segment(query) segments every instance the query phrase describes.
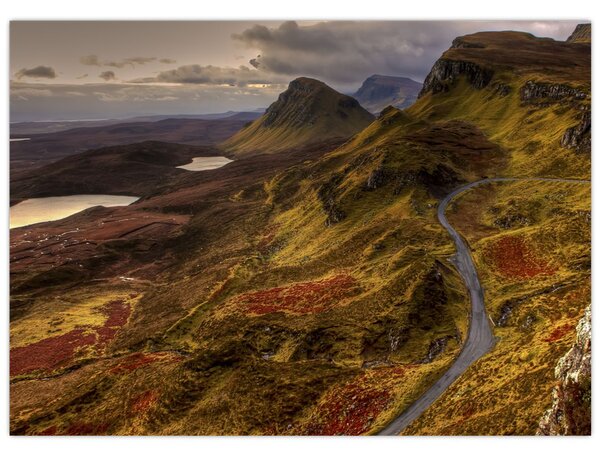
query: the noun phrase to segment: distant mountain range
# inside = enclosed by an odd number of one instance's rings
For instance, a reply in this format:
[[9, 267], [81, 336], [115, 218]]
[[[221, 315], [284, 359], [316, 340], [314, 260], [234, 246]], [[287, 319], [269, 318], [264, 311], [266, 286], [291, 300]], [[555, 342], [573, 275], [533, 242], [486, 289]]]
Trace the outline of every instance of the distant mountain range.
[[409, 78], [397, 76], [376, 75], [371, 76], [365, 80], [360, 88], [353, 96], [358, 100], [361, 105], [372, 113], [377, 114], [382, 111], [385, 107], [390, 106], [402, 109], [411, 105], [417, 98], [422, 86], [422, 84]]
[[81, 127], [95, 127], [106, 126], [125, 123], [144, 122], [154, 122], [169, 119], [179, 119], [210, 120], [225, 119], [251, 121], [257, 118], [263, 114], [265, 110], [263, 107], [258, 109], [246, 111], [229, 111], [221, 113], [207, 114], [171, 114], [157, 115], [137, 116], [128, 118], [118, 119], [84, 120], [80, 121], [74, 120], [17, 122], [10, 124], [10, 133], [11, 137], [24, 136], [36, 134], [46, 134], [58, 132]]

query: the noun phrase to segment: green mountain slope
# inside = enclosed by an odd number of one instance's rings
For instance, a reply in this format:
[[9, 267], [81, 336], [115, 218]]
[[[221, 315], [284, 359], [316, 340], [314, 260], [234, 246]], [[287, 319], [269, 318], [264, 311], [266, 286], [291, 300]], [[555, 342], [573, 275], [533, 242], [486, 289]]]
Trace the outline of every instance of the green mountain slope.
[[244, 155], [268, 152], [275, 152], [334, 139], [346, 139], [360, 131], [373, 120], [373, 116], [358, 104], [355, 99], [337, 92], [320, 81], [308, 78], [298, 78], [290, 83], [288, 89], [279, 96], [278, 100], [269, 107], [263, 116], [253, 122], [222, 144], [223, 148], [239, 157]]

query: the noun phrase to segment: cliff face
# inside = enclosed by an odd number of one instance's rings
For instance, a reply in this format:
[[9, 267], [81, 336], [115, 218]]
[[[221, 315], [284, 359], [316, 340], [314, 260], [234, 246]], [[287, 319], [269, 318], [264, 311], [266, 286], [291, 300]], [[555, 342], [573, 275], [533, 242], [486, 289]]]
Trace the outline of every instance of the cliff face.
[[576, 341], [571, 349], [559, 361], [556, 367], [555, 372], [557, 383], [552, 395], [553, 399], [552, 407], [545, 413], [540, 422], [537, 435], [591, 435], [591, 305], [586, 308], [584, 316], [578, 324]]
[[434, 65], [425, 80], [419, 96], [420, 97], [429, 92], [434, 94], [448, 91], [451, 86], [459, 76], [464, 75], [472, 86], [477, 89], [481, 89], [487, 86], [490, 82], [494, 74], [493, 70], [478, 65], [471, 62], [461, 61], [456, 61], [445, 59], [439, 59]]
[[520, 88], [520, 99], [523, 104], [542, 106], [548, 106], [552, 104], [559, 104], [565, 106], [569, 106], [581, 112], [577, 117], [577, 124], [566, 129], [559, 144], [563, 147], [572, 149], [578, 152], [591, 153], [591, 105], [589, 104], [591, 97], [587, 92], [579, 88], [575, 88], [567, 84], [562, 84], [528, 81]]
[[589, 154], [591, 150], [591, 121], [590, 48], [589, 43], [591, 26], [582, 23], [573, 33], [568, 41], [563, 42], [519, 32], [483, 32], [456, 38], [450, 47], [434, 65], [424, 82], [419, 98], [440, 93], [450, 93], [460, 80], [465, 80], [473, 89], [482, 90], [492, 98], [506, 97], [513, 92], [519, 95], [520, 106], [533, 110], [541, 110], [558, 105], [565, 115], [562, 133], [554, 145], [573, 150], [578, 153]]

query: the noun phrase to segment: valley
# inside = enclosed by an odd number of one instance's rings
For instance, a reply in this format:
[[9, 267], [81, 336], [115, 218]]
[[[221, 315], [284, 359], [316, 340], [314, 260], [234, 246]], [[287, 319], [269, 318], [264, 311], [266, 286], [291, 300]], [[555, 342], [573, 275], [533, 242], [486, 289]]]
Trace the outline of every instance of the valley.
[[569, 416], [556, 424], [568, 435], [589, 435], [589, 378], [576, 358], [570, 371], [584, 376], [560, 385], [555, 374], [559, 359], [586, 339], [578, 325], [591, 301], [591, 36], [583, 30], [562, 42], [521, 32], [480, 32], [456, 38], [432, 66], [423, 84], [395, 79], [375, 74], [362, 92], [370, 94], [369, 107], [314, 78], [296, 77], [266, 111], [251, 119], [161, 120], [95, 126], [27, 135], [31, 141], [11, 143], [11, 209], [47, 199], [85, 195], [122, 195], [137, 199], [124, 207], [95, 206], [61, 219], [11, 229], [10, 429], [13, 435], [527, 435], [550, 431], [541, 418], [553, 419], [552, 406], [569, 406]]

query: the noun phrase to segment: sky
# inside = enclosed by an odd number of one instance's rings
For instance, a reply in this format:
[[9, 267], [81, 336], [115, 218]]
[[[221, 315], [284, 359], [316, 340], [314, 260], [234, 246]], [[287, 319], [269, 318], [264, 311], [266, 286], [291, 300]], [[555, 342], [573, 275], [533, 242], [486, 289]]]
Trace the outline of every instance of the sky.
[[576, 27], [577, 21], [280, 21], [164, 21], [93, 21], [12, 21], [10, 28], [10, 121], [74, 120], [114, 118], [156, 114], [194, 114], [249, 110], [268, 107], [295, 77], [307, 76], [319, 79], [339, 91], [351, 94], [372, 74], [403, 76], [422, 82], [433, 64], [457, 36], [487, 30], [519, 30], [564, 41]]

